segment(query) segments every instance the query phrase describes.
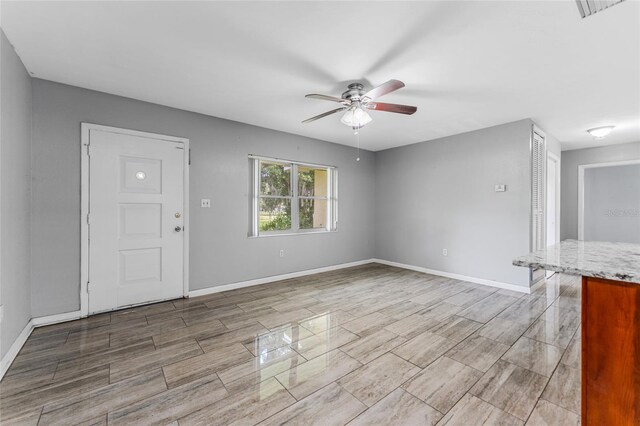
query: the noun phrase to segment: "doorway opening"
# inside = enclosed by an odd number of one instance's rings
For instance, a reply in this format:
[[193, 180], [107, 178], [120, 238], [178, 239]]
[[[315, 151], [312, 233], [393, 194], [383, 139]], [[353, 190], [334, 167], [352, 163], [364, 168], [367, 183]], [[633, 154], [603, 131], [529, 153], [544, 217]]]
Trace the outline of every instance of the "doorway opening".
[[579, 165], [578, 170], [578, 239], [588, 241], [602, 241], [628, 243], [640, 243], [640, 159], [636, 160]]

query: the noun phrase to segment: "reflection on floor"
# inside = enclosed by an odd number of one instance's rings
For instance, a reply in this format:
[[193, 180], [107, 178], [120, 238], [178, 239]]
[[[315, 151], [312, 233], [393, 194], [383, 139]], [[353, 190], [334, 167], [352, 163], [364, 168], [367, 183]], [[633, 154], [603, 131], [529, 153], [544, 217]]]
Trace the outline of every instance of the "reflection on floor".
[[554, 275], [532, 296], [375, 264], [206, 296], [157, 304], [36, 329], [0, 384], [0, 423], [5, 424], [169, 424], [283, 424], [407, 424], [579, 424], [580, 397], [580, 281], [574, 277]]

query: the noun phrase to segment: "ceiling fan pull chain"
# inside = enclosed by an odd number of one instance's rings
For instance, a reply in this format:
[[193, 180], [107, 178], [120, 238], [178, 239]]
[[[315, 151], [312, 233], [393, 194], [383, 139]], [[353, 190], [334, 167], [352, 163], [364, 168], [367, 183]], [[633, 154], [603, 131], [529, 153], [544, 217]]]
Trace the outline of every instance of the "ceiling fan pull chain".
[[357, 156], [356, 161], [358, 162], [360, 161], [360, 157], [359, 153], [360, 149], [360, 136], [359, 129], [355, 128], [354, 129], [357, 140]]

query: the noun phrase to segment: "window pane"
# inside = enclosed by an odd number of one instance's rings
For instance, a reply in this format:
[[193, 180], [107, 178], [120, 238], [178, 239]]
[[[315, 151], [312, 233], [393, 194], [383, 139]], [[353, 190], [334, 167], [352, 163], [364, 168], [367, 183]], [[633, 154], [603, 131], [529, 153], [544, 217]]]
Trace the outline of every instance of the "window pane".
[[323, 199], [299, 199], [299, 225], [300, 229], [321, 229], [326, 228], [327, 222], [327, 200]]
[[260, 164], [260, 195], [285, 196], [291, 196], [291, 165], [289, 164], [262, 162]]
[[299, 196], [312, 197], [327, 197], [327, 170], [325, 169], [312, 168], [303, 166], [298, 166], [298, 192]]
[[286, 198], [264, 198], [260, 200], [259, 227], [260, 231], [266, 231], [287, 230], [291, 229], [291, 200]]

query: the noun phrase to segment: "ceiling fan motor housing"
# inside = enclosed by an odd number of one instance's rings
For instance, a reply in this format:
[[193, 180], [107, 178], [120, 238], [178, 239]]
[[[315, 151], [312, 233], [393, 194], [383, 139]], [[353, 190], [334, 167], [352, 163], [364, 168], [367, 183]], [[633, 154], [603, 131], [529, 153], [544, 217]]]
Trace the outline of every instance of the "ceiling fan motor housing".
[[364, 87], [362, 84], [358, 83], [353, 83], [348, 85], [348, 90], [341, 94], [343, 99], [347, 99], [355, 101], [359, 100], [360, 98], [364, 93]]

